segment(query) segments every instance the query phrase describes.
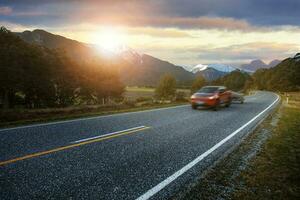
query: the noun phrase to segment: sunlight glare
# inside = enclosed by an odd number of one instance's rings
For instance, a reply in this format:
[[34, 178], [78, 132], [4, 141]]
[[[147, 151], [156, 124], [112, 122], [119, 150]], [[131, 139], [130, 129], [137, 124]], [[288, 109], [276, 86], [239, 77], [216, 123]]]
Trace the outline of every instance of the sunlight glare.
[[101, 29], [101, 31], [97, 32], [95, 36], [94, 43], [102, 50], [107, 50], [112, 52], [116, 52], [117, 51], [125, 45], [125, 34], [120, 31], [120, 30], [108, 27]]

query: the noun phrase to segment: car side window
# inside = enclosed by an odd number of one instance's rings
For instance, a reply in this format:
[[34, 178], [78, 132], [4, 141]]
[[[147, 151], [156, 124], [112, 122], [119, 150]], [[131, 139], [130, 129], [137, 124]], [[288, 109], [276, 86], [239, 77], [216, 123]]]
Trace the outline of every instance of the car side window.
[[220, 94], [221, 93], [224, 93], [225, 91], [225, 89], [219, 89]]

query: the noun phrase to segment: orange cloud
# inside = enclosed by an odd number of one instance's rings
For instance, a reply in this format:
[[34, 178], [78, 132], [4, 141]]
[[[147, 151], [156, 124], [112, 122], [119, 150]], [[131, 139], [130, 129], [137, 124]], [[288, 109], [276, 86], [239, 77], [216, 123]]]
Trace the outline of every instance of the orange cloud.
[[257, 27], [254, 27], [247, 22], [243, 20], [237, 20], [232, 18], [210, 17], [200, 17], [196, 18], [186, 17], [175, 17], [153, 16], [145, 16], [141, 17], [141, 16], [137, 17], [132, 15], [125, 15], [119, 16], [115, 15], [113, 16], [102, 15], [95, 17], [91, 17], [90, 22], [93, 23], [105, 24], [118, 25], [137, 27], [169, 27], [189, 29], [213, 29], [238, 30], [247, 31], [257, 29]]
[[183, 31], [176, 29], [165, 29], [167, 28], [162, 29], [150, 28], [152, 27], [138, 28], [140, 27], [134, 28], [128, 28], [127, 32], [130, 34], [137, 35], [145, 35], [153, 37], [171, 38], [189, 37], [193, 37], [191, 35], [184, 31]]

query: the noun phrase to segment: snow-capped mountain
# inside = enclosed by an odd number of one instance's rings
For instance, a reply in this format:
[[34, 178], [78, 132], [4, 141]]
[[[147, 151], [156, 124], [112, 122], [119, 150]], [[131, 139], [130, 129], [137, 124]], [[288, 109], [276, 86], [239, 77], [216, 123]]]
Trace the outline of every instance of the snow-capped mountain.
[[117, 54], [119, 55], [125, 60], [129, 61], [131, 63], [138, 63], [142, 64], [143, 62], [143, 54], [141, 54], [136, 51], [135, 50], [128, 47], [124, 47], [118, 51]]
[[225, 64], [199, 64], [193, 67], [186, 67], [184, 68], [191, 72], [196, 73], [200, 71], [203, 71], [209, 69], [213, 69], [221, 72], [228, 73], [229, 73], [236, 70], [237, 69], [233, 67]]

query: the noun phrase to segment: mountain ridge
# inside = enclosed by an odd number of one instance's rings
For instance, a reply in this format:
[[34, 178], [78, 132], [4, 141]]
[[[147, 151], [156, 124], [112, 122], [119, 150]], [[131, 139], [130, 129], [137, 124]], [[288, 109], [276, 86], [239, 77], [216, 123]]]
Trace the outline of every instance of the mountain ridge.
[[252, 60], [251, 62], [246, 64], [243, 64], [239, 67], [243, 70], [247, 70], [251, 72], [254, 72], [259, 69], [268, 69], [274, 67], [280, 63], [281, 61], [277, 59], [271, 61], [267, 64], [261, 60], [259, 59], [255, 59], [257, 60]]
[[[114, 53], [110, 52], [110, 56], [105, 55], [105, 52], [97, 51], [95, 45], [88, 44], [84, 43], [59, 35], [51, 33], [41, 29], [37, 29], [32, 31], [17, 32], [13, 33], [17, 35], [26, 42], [43, 46], [52, 49], [60, 49], [66, 52], [67, 55], [75, 61], [79, 63], [90, 61], [95, 59], [99, 62], [112, 62], [112, 59], [120, 64], [120, 70], [121, 77], [125, 84], [130, 85], [143, 86], [147, 85], [154, 86], [158, 83], [160, 76], [167, 73], [173, 75], [178, 80], [178, 84], [189, 85], [195, 78], [195, 77], [200, 75], [204, 77], [207, 81], [211, 81], [221, 77], [235, 70], [239, 69], [226, 64], [208, 64], [206, 65], [200, 64], [193, 67], [187, 67], [179, 66], [152, 56], [145, 54], [141, 54], [133, 49], [129, 48], [125, 48], [120, 51]], [[268, 68], [276, 65], [281, 61], [277, 60], [270, 61], [269, 66], [260, 60], [255, 60], [249, 64], [244, 64], [240, 69], [245, 71], [251, 73], [260, 68]], [[253, 67], [251, 63], [256, 66]]]
[[[159, 82], [160, 76], [167, 73], [173, 75], [178, 80], [178, 84], [186, 84], [190, 85], [195, 77], [195, 75], [185, 70], [181, 67], [146, 54], [141, 54], [129, 48], [125, 51], [119, 52], [113, 55], [114, 59], [119, 61], [119, 69], [121, 77], [125, 84], [130, 85], [143, 86], [148, 85], [155, 86]], [[68, 56], [80, 63], [93, 60], [97, 60], [97, 62], [111, 61], [111, 57], [107, 57], [99, 52], [96, 53], [94, 48], [90, 45], [58, 35], [53, 34], [43, 30], [38, 29], [31, 31], [26, 31], [19, 33], [14, 33], [23, 40], [28, 43], [44, 46], [50, 49], [61, 49], [65, 50]]]

